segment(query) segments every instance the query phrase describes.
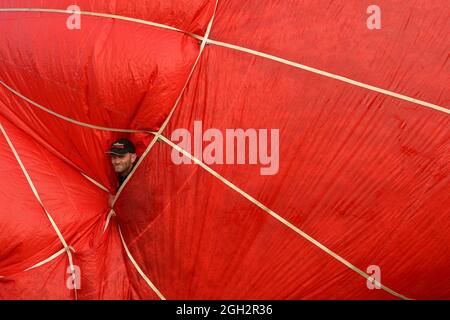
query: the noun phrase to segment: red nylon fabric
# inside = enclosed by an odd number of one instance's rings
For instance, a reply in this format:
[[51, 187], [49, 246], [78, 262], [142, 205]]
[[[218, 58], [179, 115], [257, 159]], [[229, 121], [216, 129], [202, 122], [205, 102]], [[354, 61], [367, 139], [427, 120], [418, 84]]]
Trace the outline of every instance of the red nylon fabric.
[[[194, 139], [194, 121], [201, 121], [202, 133], [211, 128], [224, 134], [227, 129], [279, 129], [279, 165], [268, 175], [261, 175], [262, 163], [250, 164], [248, 153], [244, 164], [206, 163], [213, 170], [332, 251], [325, 252], [198, 165], [173, 163], [178, 153], [161, 139], [145, 154], [154, 136], [148, 133], [122, 133], [86, 127], [41, 110], [0, 84], [0, 121], [28, 173], [42, 201], [71, 250], [81, 287], [75, 292], [70, 286], [69, 260], [66, 251], [41, 266], [29, 269], [63, 249], [62, 243], [33, 192], [5, 136], [0, 134], [1, 161], [0, 198], [0, 299], [161, 299], [136, 269], [126, 251], [124, 243], [140, 269], [166, 299], [400, 299], [384, 289], [368, 289], [365, 278], [332, 256], [337, 255], [366, 273], [371, 265], [381, 269], [381, 283], [399, 294], [414, 299], [450, 299], [450, 237], [450, 114], [250, 54], [207, 43], [190, 79], [190, 73], [200, 52], [200, 41], [187, 34], [129, 21], [81, 15], [81, 30], [69, 30], [66, 26], [68, 13], [0, 12], [0, 80], [35, 103], [73, 120], [99, 127], [159, 131], [187, 82], [187, 88], [162, 134], [204, 161], [204, 153], [196, 151], [195, 143], [180, 143], [175, 136], [181, 127], [189, 130]], [[449, 8], [439, 1], [376, 1], [381, 10], [382, 28], [374, 31], [366, 27], [368, 1], [253, 1], [219, 0], [209, 38], [260, 51], [450, 109]], [[183, 1], [22, 1], [0, 0], [0, 8], [33, 8], [64, 9], [75, 4], [83, 11], [113, 14], [164, 24], [203, 36], [217, 4], [213, 0]], [[114, 205], [115, 215], [108, 222], [108, 193], [83, 177], [82, 172], [103, 185], [114, 195], [118, 185], [105, 151], [118, 136], [134, 140], [141, 161]], [[202, 141], [203, 152], [211, 142]]]

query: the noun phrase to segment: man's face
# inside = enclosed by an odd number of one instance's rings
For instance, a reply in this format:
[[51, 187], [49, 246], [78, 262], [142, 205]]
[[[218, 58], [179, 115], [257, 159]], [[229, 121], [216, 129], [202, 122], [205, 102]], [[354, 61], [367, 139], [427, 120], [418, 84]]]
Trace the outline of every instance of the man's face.
[[130, 172], [133, 165], [136, 159], [136, 154], [134, 153], [127, 153], [123, 155], [119, 155], [113, 154], [111, 156], [111, 161], [115, 172], [120, 175], [126, 175]]

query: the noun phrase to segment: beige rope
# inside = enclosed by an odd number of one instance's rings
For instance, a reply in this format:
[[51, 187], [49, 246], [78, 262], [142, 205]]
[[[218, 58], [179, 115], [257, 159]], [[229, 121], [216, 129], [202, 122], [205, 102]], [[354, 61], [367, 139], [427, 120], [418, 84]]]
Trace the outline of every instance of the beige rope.
[[35, 268], [39, 267], [51, 261], [65, 252], [66, 252], [65, 248], [63, 248], [51, 256], [44, 260], [24, 270], [24, 271], [28, 271]]
[[[20, 166], [33, 193], [46, 215], [50, 222], [65, 250], [68, 256], [69, 263], [72, 274], [73, 279], [76, 280], [75, 270], [74, 266], [70, 247], [67, 244], [63, 236], [52, 217], [47, 210], [44, 205], [30, 177], [19, 156], [17, 151], [11, 141], [4, 128], [0, 122], [0, 130], [3, 134], [17, 161]], [[75, 287], [75, 297], [77, 300], [77, 292]]]
[[[123, 17], [115, 15], [86, 12], [77, 12], [77, 13], [125, 20], [164, 28], [188, 34], [197, 39], [202, 40], [200, 53], [184, 87], [169, 115], [163, 125], [157, 133], [153, 133], [155, 136], [151, 143], [144, 154], [120, 189], [114, 202], [133, 172], [146, 156], [157, 140], [162, 140], [184, 154], [203, 168], [234, 190], [284, 224], [321, 249], [326, 252], [345, 265], [365, 278], [371, 281], [393, 295], [403, 299], [409, 299], [404, 296], [399, 294], [378, 282], [374, 279], [305, 233], [249, 195], [224, 178], [197, 159], [174, 144], [161, 134], [168, 122], [178, 104], [202, 52], [206, 43], [212, 44], [258, 56], [324, 76], [370, 90], [430, 108], [439, 111], [450, 114], [450, 110], [446, 108], [420, 100], [360, 82], [324, 71], [261, 52], [223, 42], [208, 39], [210, 29], [215, 14], [215, 10], [207, 31], [204, 37], [182, 31], [178, 29], [138, 19]], [[125, 132], [143, 132], [138, 130], [121, 129], [100, 127], [77, 121], [60, 115], [48, 109], [42, 107], [41, 109], [70, 122], [92, 128], [102, 130]], [[33, 11], [52, 12], [75, 13], [71, 11], [51, 9], [45, 9], [17, 8], [15, 9], [0, 9], [0, 11]], [[15, 93], [14, 91], [0, 80], [0, 82], [11, 91]], [[107, 220], [108, 224], [112, 212], [111, 210]], [[30, 100], [29, 102], [34, 105], [37, 105]]]
[[[161, 28], [183, 33], [197, 39], [202, 41], [202, 47], [206, 44], [211, 44], [224, 47], [254, 55], [281, 63], [330, 78], [350, 84], [373, 91], [406, 101], [449, 114], [450, 114], [450, 109], [394, 92], [361, 82], [352, 79], [298, 63], [272, 55], [229, 43], [208, 39], [209, 34], [209, 29], [204, 37], [169, 26], [149, 21], [111, 14], [83, 11], [77, 11], [57, 9], [31, 8], [0, 8], [0, 12], [37, 12], [58, 13], [87, 15], [128, 21]], [[125, 129], [118, 129], [111, 128], [110, 131], [130, 132]], [[210, 30], [211, 23], [214, 18], [217, 7], [216, 1], [213, 17], [208, 26]]]
[[130, 173], [124, 181], [120, 187], [113, 201], [112, 207], [113, 206], [121, 193], [123, 189], [134, 174], [134, 173], [148, 154], [158, 139], [160, 134], [164, 130], [173, 114], [178, 105], [180, 101], [199, 61], [202, 53], [204, 49], [210, 33], [215, 16], [218, 3], [218, 0], [216, 0], [214, 11], [212, 17], [209, 22], [208, 26], [202, 41], [200, 48], [199, 53], [184, 85], [173, 106], [169, 114], [155, 136], [150, 143]]
[[109, 18], [137, 23], [147, 25], [178, 32], [187, 33], [176, 28], [166, 25], [145, 20], [123, 16], [112, 14], [94, 12], [86, 11], [66, 10], [62, 9], [40, 8], [0, 8], [0, 12], [34, 12], [53, 13], [76, 14], [99, 17]]
[[0, 79], [0, 84], [16, 95], [29, 103], [34, 106], [56, 117], [71, 123], [86, 127], [93, 129], [106, 131], [132, 133], [143, 132], [139, 130], [123, 129], [106, 127], [94, 125], [87, 123], [75, 120], [69, 117], [60, 114], [41, 105], [28, 98], [20, 93], [9, 86], [4, 82]]
[[380, 93], [416, 104], [432, 109], [446, 113], [450, 115], [450, 109], [445, 108], [434, 104], [417, 99], [413, 98], [391, 91], [357, 81], [353, 80], [349, 78], [338, 75], [291, 61], [268, 54], [246, 48], [239, 46], [230, 44], [223, 42], [211, 40], [208, 40], [208, 43], [224, 47], [243, 52], [261, 57], [275, 61], [294, 67], [330, 78], [337, 80], [363, 88]]
[[184, 155], [189, 158], [209, 173], [226, 185], [257, 206], [261, 209], [286, 226], [304, 238], [323, 251], [355, 272], [384, 290], [392, 295], [402, 299], [408, 300], [408, 298], [398, 293], [379, 282], [331, 250], [327, 247], [304, 232], [257, 200], [212, 169], [189, 153], [165, 137], [160, 135], [161, 140]]
[[[24, 272], [27, 271], [37, 268], [53, 260], [57, 257], [66, 252], [65, 248], [63, 248], [57, 252], [49, 257], [37, 263], [30, 267], [23, 270]], [[5, 276], [0, 276], [0, 278], [5, 278]]]
[[108, 193], [109, 193], [109, 190], [104, 186], [100, 183], [94, 179], [85, 174], [86, 173], [80, 172], [80, 174], [88, 180], [99, 188]]
[[112, 207], [109, 212], [106, 220], [105, 225], [103, 229], [103, 233], [105, 232], [110, 222], [111, 217], [116, 215], [114, 210]]
[[161, 300], [166, 300], [166, 299], [162, 294], [150, 280], [142, 270], [137, 263], [131, 254], [126, 244], [121, 231], [120, 226], [119, 227], [119, 232], [121, 240], [126, 252], [128, 257], [132, 263], [133, 265], [141, 276], [146, 282], [149, 286], [158, 296]]

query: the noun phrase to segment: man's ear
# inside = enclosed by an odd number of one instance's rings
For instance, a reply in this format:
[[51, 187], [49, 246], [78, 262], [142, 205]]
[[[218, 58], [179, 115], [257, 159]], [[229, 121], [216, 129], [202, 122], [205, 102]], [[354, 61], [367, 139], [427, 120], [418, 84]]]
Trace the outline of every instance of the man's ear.
[[132, 153], [134, 154], [131, 154], [131, 161], [133, 165], [134, 163], [135, 162], [137, 157], [136, 153]]

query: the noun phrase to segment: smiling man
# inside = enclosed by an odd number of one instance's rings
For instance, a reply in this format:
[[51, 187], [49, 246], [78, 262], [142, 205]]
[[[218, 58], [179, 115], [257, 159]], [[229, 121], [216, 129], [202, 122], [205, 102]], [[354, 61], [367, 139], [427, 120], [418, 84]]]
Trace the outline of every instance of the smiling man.
[[124, 181], [132, 170], [137, 158], [135, 151], [135, 147], [133, 143], [129, 140], [125, 138], [121, 138], [113, 143], [110, 148], [107, 152], [111, 157], [111, 162], [115, 172], [117, 174], [119, 183], [119, 188]]

